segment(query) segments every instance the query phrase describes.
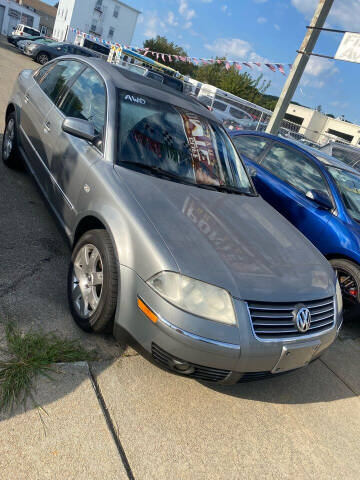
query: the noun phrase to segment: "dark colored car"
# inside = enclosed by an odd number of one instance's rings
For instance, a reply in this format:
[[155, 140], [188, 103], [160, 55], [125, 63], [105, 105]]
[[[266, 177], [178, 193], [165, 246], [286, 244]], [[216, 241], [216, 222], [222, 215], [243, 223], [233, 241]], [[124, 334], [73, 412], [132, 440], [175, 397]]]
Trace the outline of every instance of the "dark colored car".
[[55, 58], [66, 55], [80, 55], [88, 57], [97, 57], [100, 55], [95, 51], [68, 43], [61, 43], [56, 42], [48, 44], [42, 44], [32, 43], [25, 47], [24, 51], [25, 55], [32, 57], [34, 60], [42, 65]]
[[360, 171], [360, 148], [355, 146], [340, 143], [336, 142], [332, 142], [322, 147], [321, 151], [326, 153], [342, 161], [352, 167]]
[[260, 132], [235, 132], [230, 134], [238, 151], [242, 155], [260, 195], [274, 207], [305, 235], [323, 254], [331, 263], [337, 272], [348, 316], [360, 311], [360, 173], [342, 162], [318, 150], [306, 146], [300, 147], [298, 143]]

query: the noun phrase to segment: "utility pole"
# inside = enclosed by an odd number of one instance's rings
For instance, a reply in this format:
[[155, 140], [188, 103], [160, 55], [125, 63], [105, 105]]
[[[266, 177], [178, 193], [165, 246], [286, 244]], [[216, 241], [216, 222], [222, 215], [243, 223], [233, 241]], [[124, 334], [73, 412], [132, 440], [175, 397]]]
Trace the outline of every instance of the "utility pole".
[[319, 3], [312, 20], [310, 26], [316, 28], [309, 28], [301, 45], [299, 52], [306, 52], [306, 54], [302, 53], [298, 54], [293, 64], [278, 101], [273, 114], [265, 132], [273, 134], [277, 134], [288, 107], [298, 85], [309, 59], [309, 54], [311, 54], [316, 44], [317, 40], [331, 8], [334, 0], [319, 0]]

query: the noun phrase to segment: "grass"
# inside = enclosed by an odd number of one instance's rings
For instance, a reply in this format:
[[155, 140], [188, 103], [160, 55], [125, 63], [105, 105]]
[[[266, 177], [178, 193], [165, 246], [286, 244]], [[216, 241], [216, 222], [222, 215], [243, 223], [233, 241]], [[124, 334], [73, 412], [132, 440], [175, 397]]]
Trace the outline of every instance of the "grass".
[[5, 330], [6, 348], [0, 350], [2, 354], [0, 361], [0, 411], [10, 411], [21, 404], [26, 408], [28, 399], [32, 400], [35, 405], [34, 392], [34, 381], [39, 376], [45, 376], [52, 380], [51, 372], [56, 372], [54, 364], [59, 363], [85, 361], [90, 361], [96, 358], [95, 352], [89, 352], [81, 346], [79, 341], [61, 338], [53, 333], [32, 332], [24, 333], [15, 325], [7, 323]]

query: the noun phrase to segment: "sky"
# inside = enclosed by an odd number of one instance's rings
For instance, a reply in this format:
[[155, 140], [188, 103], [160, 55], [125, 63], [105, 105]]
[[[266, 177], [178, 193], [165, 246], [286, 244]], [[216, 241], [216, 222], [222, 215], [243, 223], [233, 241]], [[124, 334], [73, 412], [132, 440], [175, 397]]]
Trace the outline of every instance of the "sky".
[[[207, 58], [225, 55], [230, 60], [284, 63], [288, 64], [293, 62], [303, 39], [308, 26], [319, 0], [123, 0], [128, 4], [141, 11], [134, 35], [133, 46], [142, 46], [144, 40], [160, 34], [184, 48], [189, 56]], [[322, 111], [339, 116], [344, 114], [345, 118], [360, 125], [360, 100], [359, 89], [360, 65], [347, 62], [311, 57], [293, 100], [312, 108], [321, 105]], [[360, 31], [360, 0], [335, 0], [325, 27], [351, 31]], [[322, 32], [314, 52], [331, 56], [335, 54], [343, 34]], [[277, 95], [281, 93], [285, 77], [278, 72], [274, 73], [266, 68], [260, 69], [255, 68], [249, 72], [255, 74], [263, 73], [272, 83], [267, 93]], [[56, 0], [46, 0], [53, 4]]]

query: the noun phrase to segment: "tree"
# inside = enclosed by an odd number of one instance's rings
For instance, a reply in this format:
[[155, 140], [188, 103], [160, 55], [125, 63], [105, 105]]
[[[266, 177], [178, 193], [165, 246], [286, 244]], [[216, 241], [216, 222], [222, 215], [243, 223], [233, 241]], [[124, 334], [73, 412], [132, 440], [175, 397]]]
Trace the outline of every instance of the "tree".
[[[177, 45], [173, 42], [169, 42], [166, 37], [157, 35], [156, 37], [144, 41], [143, 46], [144, 48], [148, 48], [151, 51], [163, 53], [172, 55], [176, 55], [184, 57], [188, 56], [187, 52], [181, 47]], [[163, 62], [163, 59], [159, 59], [160, 62], [173, 68], [178, 71], [182, 74], [186, 76], [191, 76], [196, 68], [194, 64], [180, 61], [176, 61], [170, 62], [167, 56]], [[147, 56], [157, 61], [156, 56], [149, 53]]]

